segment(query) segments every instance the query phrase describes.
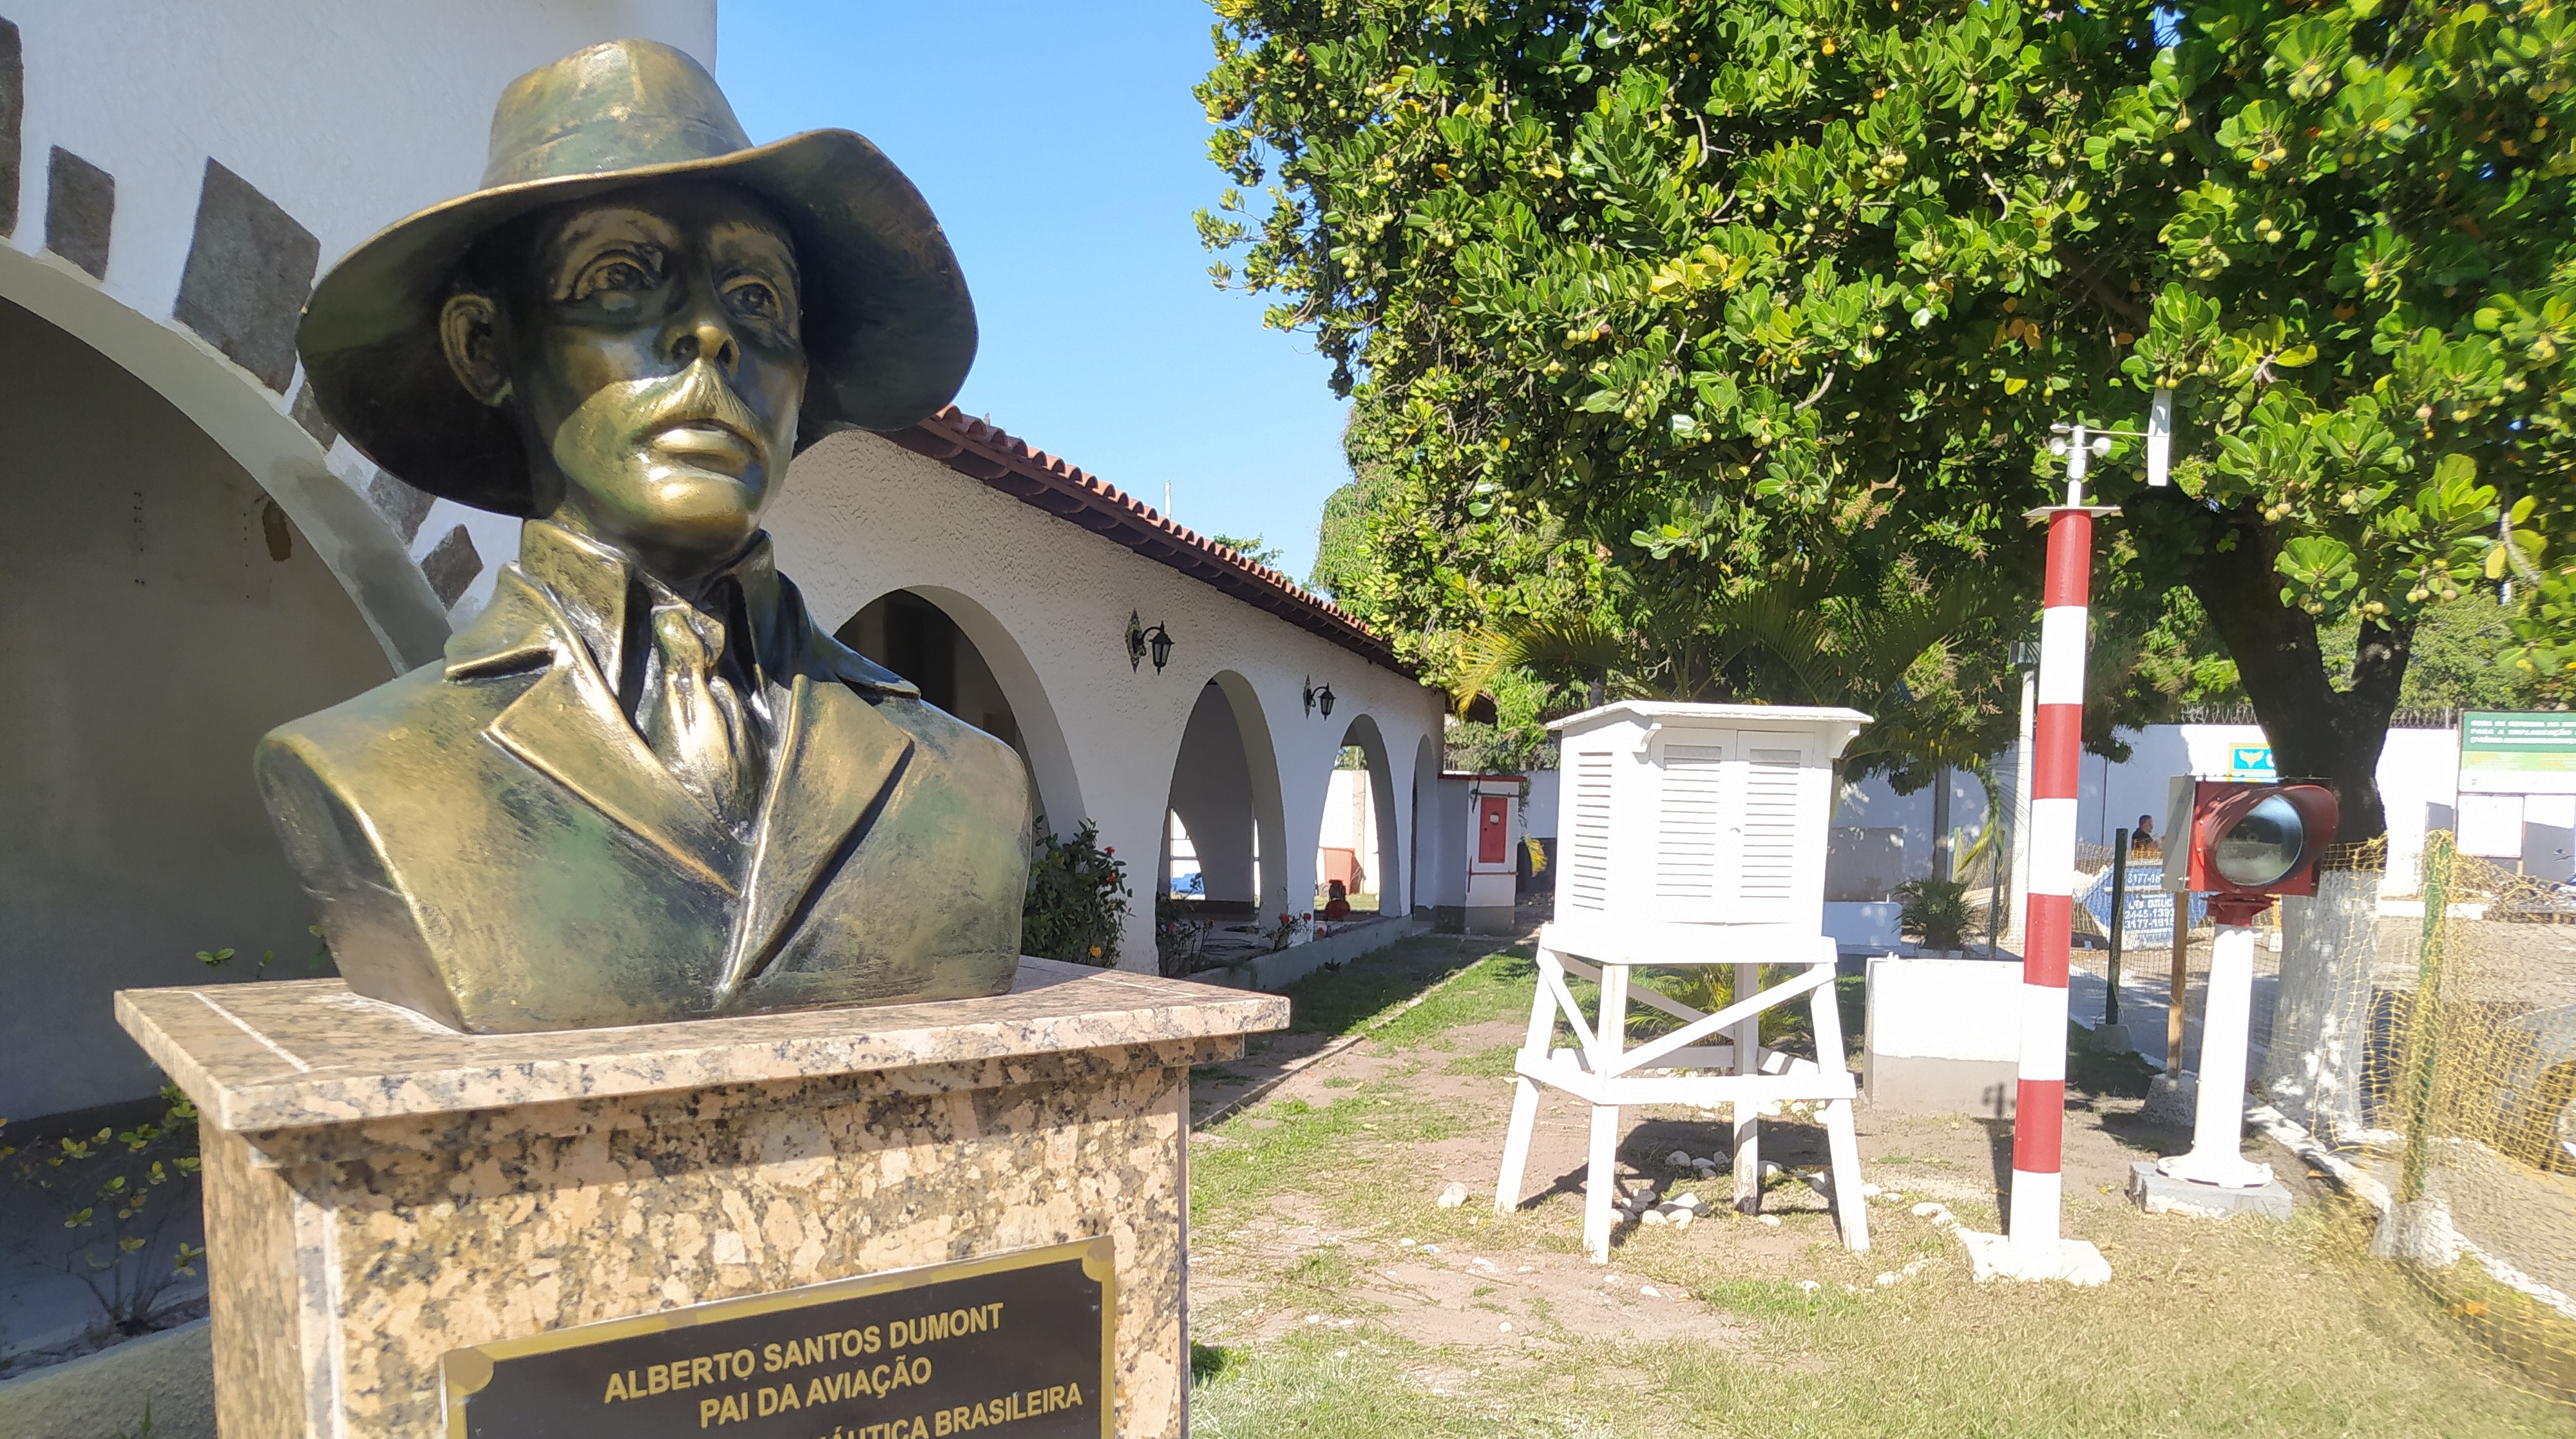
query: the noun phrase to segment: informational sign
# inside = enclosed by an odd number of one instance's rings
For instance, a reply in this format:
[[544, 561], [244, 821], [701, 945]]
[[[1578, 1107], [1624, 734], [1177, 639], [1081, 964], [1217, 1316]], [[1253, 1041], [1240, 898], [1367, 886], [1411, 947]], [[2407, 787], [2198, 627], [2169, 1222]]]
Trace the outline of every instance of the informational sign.
[[2271, 746], [2267, 744], [2231, 746], [2227, 779], [2235, 781], [2271, 781], [2277, 779]]
[[2576, 712], [2474, 712], [2461, 716], [2458, 788], [2462, 794], [2576, 794]]
[[449, 1439], [657, 1439], [709, 1434], [741, 1439], [923, 1439], [996, 1430], [1012, 1439], [1108, 1439], [1112, 1431], [1111, 1338], [1115, 1306], [1112, 1241], [1102, 1238], [979, 1260], [834, 1282], [449, 1351], [442, 1362]]
[[[2122, 940], [2129, 949], [2170, 944], [2177, 897], [2163, 888], [2164, 862], [2160, 860], [2130, 863], [2122, 887]], [[2077, 900], [2107, 933], [2112, 915], [2112, 871], [2108, 868], [2085, 884]], [[2190, 894], [2186, 912], [2196, 923], [2206, 915], [2207, 896]]]
[[2518, 795], [2494, 795], [2462, 794], [2457, 809], [2457, 847], [2462, 853], [2495, 859], [2519, 859], [2523, 850], [2524, 799]]

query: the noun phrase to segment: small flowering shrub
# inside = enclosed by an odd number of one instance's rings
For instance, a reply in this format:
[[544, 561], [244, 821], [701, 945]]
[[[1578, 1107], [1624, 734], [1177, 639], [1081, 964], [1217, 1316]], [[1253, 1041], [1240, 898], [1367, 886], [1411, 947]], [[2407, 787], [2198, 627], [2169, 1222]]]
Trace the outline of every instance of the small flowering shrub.
[[1114, 847], [1099, 846], [1096, 825], [1087, 819], [1070, 839], [1055, 836], [1042, 815], [1035, 822], [1029, 880], [1024, 900], [1022, 949], [1026, 954], [1103, 967], [1116, 965], [1120, 931], [1130, 905], [1124, 862], [1114, 859]]
[[1276, 917], [1276, 922], [1262, 931], [1269, 941], [1272, 953], [1282, 951], [1294, 943], [1300, 933], [1311, 927], [1314, 915], [1309, 911], [1301, 915], [1283, 912]]
[[86, 1286], [97, 1303], [105, 1327], [122, 1336], [149, 1332], [168, 1286], [195, 1273], [206, 1251], [182, 1238], [197, 1203], [199, 1171], [197, 1112], [176, 1087], [163, 1087], [161, 1116], [121, 1130], [109, 1125], [89, 1134], [64, 1136], [22, 1148], [0, 1141], [0, 1174], [21, 1191], [37, 1197], [46, 1213], [60, 1221], [18, 1237], [20, 1251], [30, 1260], [63, 1270]]

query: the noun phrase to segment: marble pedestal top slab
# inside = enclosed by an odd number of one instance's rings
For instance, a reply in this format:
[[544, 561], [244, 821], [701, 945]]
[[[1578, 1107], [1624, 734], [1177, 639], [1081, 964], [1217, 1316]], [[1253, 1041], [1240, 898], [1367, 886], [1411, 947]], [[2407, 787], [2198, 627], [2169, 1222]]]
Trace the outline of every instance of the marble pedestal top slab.
[[404, 1008], [355, 995], [338, 979], [120, 991], [118, 1020], [219, 1131], [247, 1132], [329, 1126], [586, 1100], [1221, 1038], [1283, 1027], [1290, 1013], [1286, 998], [1025, 957], [1012, 991], [996, 997], [894, 1006], [848, 1007], [626, 1027], [497, 1035], [461, 1034]]

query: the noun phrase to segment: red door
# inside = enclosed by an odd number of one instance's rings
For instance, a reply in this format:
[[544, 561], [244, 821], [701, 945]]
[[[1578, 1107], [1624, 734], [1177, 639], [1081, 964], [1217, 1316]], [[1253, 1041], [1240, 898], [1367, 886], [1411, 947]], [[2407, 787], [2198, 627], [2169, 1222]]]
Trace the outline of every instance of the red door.
[[1501, 865], [1507, 862], [1508, 836], [1508, 796], [1479, 796], [1480, 819], [1478, 847], [1478, 863], [1484, 865]]

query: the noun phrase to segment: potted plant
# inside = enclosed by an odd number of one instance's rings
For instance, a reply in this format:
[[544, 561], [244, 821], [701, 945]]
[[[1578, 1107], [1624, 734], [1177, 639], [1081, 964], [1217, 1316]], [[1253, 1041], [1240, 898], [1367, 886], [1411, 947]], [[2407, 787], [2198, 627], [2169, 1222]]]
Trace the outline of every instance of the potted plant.
[[1969, 924], [1966, 883], [1925, 878], [1909, 881], [1891, 891], [1902, 903], [1899, 919], [1901, 931], [1915, 936], [1921, 952], [1937, 957], [1955, 957], [1964, 953], [1964, 937]]

